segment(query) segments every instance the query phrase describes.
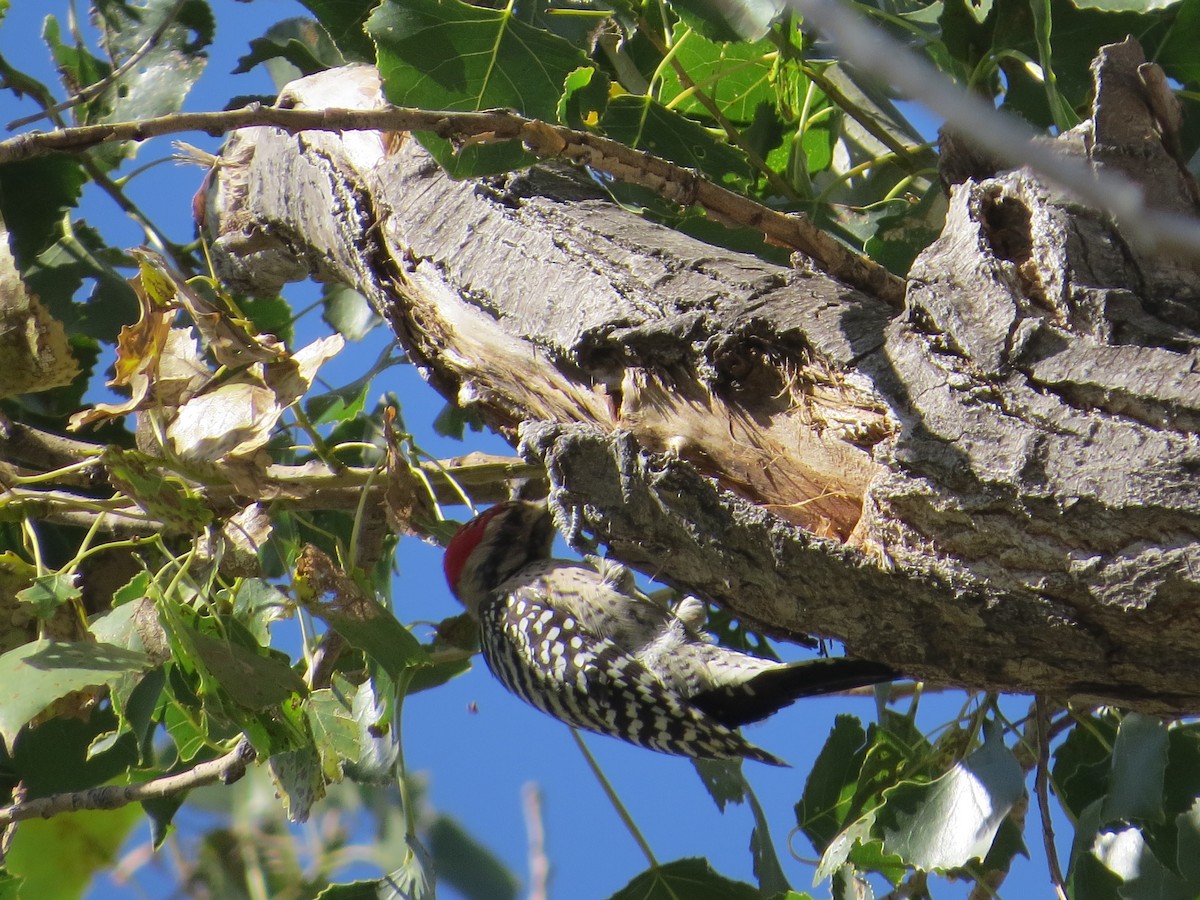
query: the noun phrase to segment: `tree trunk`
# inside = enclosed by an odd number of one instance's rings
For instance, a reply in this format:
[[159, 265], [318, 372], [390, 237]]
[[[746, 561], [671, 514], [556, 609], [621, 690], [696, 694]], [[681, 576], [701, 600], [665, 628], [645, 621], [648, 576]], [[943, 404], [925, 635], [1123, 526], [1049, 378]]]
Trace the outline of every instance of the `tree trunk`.
[[[287, 133], [256, 127], [232, 137], [207, 198], [207, 221], [223, 273], [236, 287], [260, 294], [307, 275], [354, 285], [382, 311], [405, 350], [442, 394], [481, 414], [549, 469], [555, 514], [568, 532], [591, 531], [615, 556], [666, 582], [724, 606], [773, 634], [838, 638], [851, 654], [884, 661], [917, 678], [980, 688], [1107, 700], [1157, 714], [1200, 711], [1200, 446], [1200, 282], [1196, 261], [1158, 255], [1023, 170], [955, 185], [943, 235], [913, 265], [903, 312], [808, 268], [787, 268], [707, 244], [621, 209], [581, 173], [551, 166], [477, 182], [451, 182], [411, 138], [373, 134]], [[1174, 123], [1135, 43], [1107, 47], [1095, 66], [1099, 88], [1093, 119], [1059, 139], [1064, 152], [1128, 172], [1160, 206], [1195, 213], [1195, 184], [1167, 150]], [[291, 84], [282, 102], [309, 108], [382, 105], [376, 71], [356, 66]]]

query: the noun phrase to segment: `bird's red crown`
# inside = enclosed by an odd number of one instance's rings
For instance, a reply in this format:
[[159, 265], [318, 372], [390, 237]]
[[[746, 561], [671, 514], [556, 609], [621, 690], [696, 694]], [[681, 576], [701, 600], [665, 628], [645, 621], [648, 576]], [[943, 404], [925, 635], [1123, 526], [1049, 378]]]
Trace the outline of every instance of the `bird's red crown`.
[[472, 553], [482, 540], [486, 531], [488, 522], [512, 504], [500, 503], [491, 507], [468, 522], [458, 530], [447, 546], [443, 562], [444, 573], [451, 590], [458, 596], [458, 586], [463, 569]]

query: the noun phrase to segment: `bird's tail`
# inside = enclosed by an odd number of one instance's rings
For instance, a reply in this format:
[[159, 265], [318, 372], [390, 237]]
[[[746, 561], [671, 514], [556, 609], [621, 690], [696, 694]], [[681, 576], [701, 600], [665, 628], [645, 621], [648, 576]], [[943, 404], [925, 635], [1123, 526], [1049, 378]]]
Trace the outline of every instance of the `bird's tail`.
[[844, 658], [810, 660], [769, 668], [743, 682], [707, 690], [688, 699], [690, 703], [726, 727], [734, 728], [764, 719], [800, 698], [838, 692], [894, 680], [903, 676], [886, 665], [870, 661]]

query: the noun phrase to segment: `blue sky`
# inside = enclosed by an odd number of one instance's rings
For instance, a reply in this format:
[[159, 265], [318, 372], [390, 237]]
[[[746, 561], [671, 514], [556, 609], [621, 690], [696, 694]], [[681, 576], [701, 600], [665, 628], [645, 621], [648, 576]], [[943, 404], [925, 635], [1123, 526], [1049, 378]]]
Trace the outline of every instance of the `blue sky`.
[[[527, 877], [527, 837], [521, 809], [522, 786], [534, 781], [543, 791], [547, 849], [553, 868], [550, 896], [575, 900], [606, 897], [647, 866], [585, 763], [566, 728], [504, 693], [481, 665], [442, 688], [410, 698], [405, 708], [405, 752], [410, 769], [427, 772], [431, 805], [457, 818], [521, 877]], [[628, 746], [613, 740], [590, 737], [589, 744], [661, 862], [688, 856], [707, 856], [722, 874], [753, 882], [748, 844], [752, 821], [746, 807], [733, 807], [722, 816], [704, 791], [690, 763]], [[806, 700], [748, 732], [751, 740], [792, 763], [791, 770], [747, 763], [747, 774], [766, 810], [779, 856], [795, 890], [810, 890], [812, 867], [788, 856], [788, 836], [795, 823], [792, 807], [803, 790], [805, 777], [838, 712], [849, 711], [869, 721], [875, 711], [870, 699]], [[188, 110], [220, 109], [231, 95], [275, 92], [262, 67], [247, 75], [229, 76], [249, 40], [280, 19], [305, 13], [292, 0], [259, 0], [253, 3], [212, 0], [219, 29], [207, 72], [187, 102]], [[459, 611], [441, 577], [441, 550], [413, 539], [404, 539], [397, 552], [400, 575], [393, 589], [397, 613], [404, 622], [436, 621]], [[466, 445], [437, 436], [428, 425], [444, 404], [408, 366], [382, 374], [375, 387], [396, 392], [404, 404], [405, 419], [427, 451], [448, 457], [479, 449], [504, 453], [511, 449], [496, 436], [469, 436]], [[163, 165], [132, 181], [129, 193], [178, 241], [191, 239], [190, 202], [203, 174], [199, 168]], [[37, 36], [46, 13], [66, 17], [66, 0], [16, 0], [0, 28], [0, 49], [13, 64], [53, 83], [48, 57]], [[115, 244], [133, 246], [144, 242], [141, 235], [108, 200], [90, 188], [83, 214]], [[1001, 893], [1010, 897], [1049, 896], [1038, 832], [1030, 830], [1033, 863], [1020, 862]], [[929, 729], [956, 717], [965, 698], [959, 691], [925, 699], [921, 719]], [[335, 386], [358, 376], [351, 362], [344, 361], [322, 373]], [[0, 94], [0, 123], [34, 110], [31, 104], [19, 105]], [[141, 148], [139, 163], [171, 154], [168, 139]], [[377, 331], [362, 353], [346, 353], [347, 358], [374, 359], [386, 336]], [[316, 297], [311, 284], [289, 289], [287, 296], [299, 307]], [[139, 895], [107, 882], [95, 888], [93, 898]], [[182, 139], [215, 152], [221, 141], [195, 133]], [[1071, 830], [1061, 820], [1057, 825], [1064, 859]], [[965, 896], [963, 888], [942, 886], [936, 897]], [[802, 835], [793, 842], [801, 856], [813, 853]], [[1027, 701], [1021, 697], [1009, 705], [1015, 715], [1022, 715]], [[813, 896], [829, 895], [823, 884]]]

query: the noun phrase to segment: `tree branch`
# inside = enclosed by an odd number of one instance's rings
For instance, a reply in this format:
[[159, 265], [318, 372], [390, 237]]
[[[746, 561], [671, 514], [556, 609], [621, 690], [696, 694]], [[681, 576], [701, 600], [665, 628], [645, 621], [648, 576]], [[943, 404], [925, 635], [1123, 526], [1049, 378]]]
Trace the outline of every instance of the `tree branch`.
[[315, 130], [330, 131], [431, 132], [447, 140], [478, 142], [520, 140], [528, 151], [543, 159], [561, 159], [611, 175], [622, 182], [640, 185], [681, 206], [699, 205], [718, 222], [755, 229], [775, 243], [810, 257], [832, 276], [900, 308], [906, 283], [867, 257], [859, 255], [810, 223], [804, 214], [779, 212], [717, 185], [690, 170], [606, 138], [523, 117], [504, 110], [476, 112], [426, 111], [406, 108], [297, 110], [252, 105], [227, 112], [185, 113], [162, 116], [138, 122], [111, 123], [20, 135], [0, 143], [0, 165], [57, 152], [78, 152], [110, 141], [143, 141], [153, 137], [187, 131], [200, 131], [216, 136], [235, 129], [254, 126], [274, 126], [290, 133]]
[[217, 782], [230, 784], [240, 779], [245, 773], [247, 765], [256, 758], [256, 752], [244, 736], [230, 752], [218, 758], [198, 765], [188, 771], [161, 777], [142, 784], [106, 786], [83, 791], [62, 793], [0, 808], [0, 827], [6, 827], [17, 821], [34, 818], [50, 818], [56, 815], [88, 809], [97, 810], [117, 809], [132, 803], [174, 796], [194, 788]]

